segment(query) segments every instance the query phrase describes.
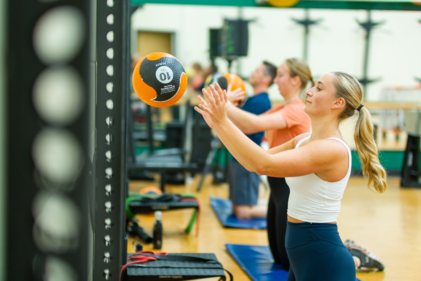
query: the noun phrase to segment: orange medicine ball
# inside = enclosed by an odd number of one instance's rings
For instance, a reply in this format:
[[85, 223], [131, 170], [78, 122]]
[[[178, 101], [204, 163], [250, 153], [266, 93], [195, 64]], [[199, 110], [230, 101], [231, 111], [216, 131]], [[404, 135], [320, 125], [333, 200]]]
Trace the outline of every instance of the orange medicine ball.
[[244, 93], [243, 97], [238, 101], [240, 101], [245, 99], [246, 95], [246, 91], [245, 84], [242, 78], [234, 74], [229, 74], [229, 73], [223, 75], [217, 79], [218, 84], [219, 84], [222, 89], [226, 90], [228, 89], [228, 85], [231, 85], [231, 91], [233, 91], [239, 88], [241, 88]]
[[184, 67], [178, 59], [169, 54], [161, 52], [155, 52], [143, 57], [134, 68], [132, 81], [134, 89], [137, 95], [142, 101], [151, 106], [158, 107], [164, 107], [169, 106], [177, 102], [182, 97], [186, 90], [187, 84], [187, 76]]
[[147, 186], [149, 187], [145, 187], [140, 190], [139, 193], [143, 195], [149, 194], [150, 195], [157, 195], [155, 196], [161, 195], [163, 194], [161, 190], [159, 188], [152, 186]]

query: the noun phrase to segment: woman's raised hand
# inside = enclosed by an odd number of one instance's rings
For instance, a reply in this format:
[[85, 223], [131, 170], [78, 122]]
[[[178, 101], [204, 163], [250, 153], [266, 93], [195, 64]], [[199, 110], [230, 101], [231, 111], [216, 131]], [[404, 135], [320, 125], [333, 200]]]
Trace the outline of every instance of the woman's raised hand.
[[231, 92], [232, 86], [233, 85], [229, 84], [227, 89], [226, 94], [229, 101], [233, 104], [237, 106], [238, 105], [238, 101], [243, 100], [245, 96], [245, 92], [241, 90], [243, 89], [241, 88], [237, 88], [236, 90], [232, 91]]
[[205, 97], [205, 101], [201, 96], [198, 96], [200, 103], [199, 105], [195, 107], [195, 110], [201, 114], [204, 118], [208, 125], [212, 128], [219, 125], [225, 121], [228, 120], [227, 115], [227, 103], [228, 101], [226, 93], [224, 90], [222, 90], [218, 83], [215, 83], [215, 87], [211, 84], [208, 88], [208, 90], [204, 89], [202, 90]]

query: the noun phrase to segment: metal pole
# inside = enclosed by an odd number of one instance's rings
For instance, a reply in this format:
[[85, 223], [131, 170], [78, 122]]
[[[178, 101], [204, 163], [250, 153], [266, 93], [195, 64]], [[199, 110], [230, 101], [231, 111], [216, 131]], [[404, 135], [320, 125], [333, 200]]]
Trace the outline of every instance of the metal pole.
[[149, 148], [149, 152], [151, 155], [154, 151], [154, 147], [153, 132], [153, 127], [151, 105], [146, 105], [147, 109], [147, 128], [148, 136], [147, 136]]
[[[369, 54], [370, 40], [371, 28], [367, 28], [369, 29], [366, 29], [366, 34], [365, 49], [363, 65], [363, 77], [364, 81], [367, 81], [368, 79], [368, 62]], [[372, 11], [368, 10], [367, 17], [367, 22], [371, 23], [371, 12]], [[367, 83], [365, 83], [361, 86], [363, 86], [363, 90], [365, 94], [364, 96], [368, 95], [367, 94]]]
[[[303, 54], [303, 58], [306, 62], [308, 58], [308, 45], [309, 29], [309, 25], [304, 25], [304, 43]], [[305, 9], [305, 20], [308, 21], [309, 19], [309, 9]]]
[[[237, 60], [236, 69], [237, 67], [236, 74], [239, 75], [241, 78], [242, 70], [242, 66], [240, 57], [238, 57]], [[243, 7], [239, 7], [238, 10], [238, 19], [241, 20], [243, 19]]]

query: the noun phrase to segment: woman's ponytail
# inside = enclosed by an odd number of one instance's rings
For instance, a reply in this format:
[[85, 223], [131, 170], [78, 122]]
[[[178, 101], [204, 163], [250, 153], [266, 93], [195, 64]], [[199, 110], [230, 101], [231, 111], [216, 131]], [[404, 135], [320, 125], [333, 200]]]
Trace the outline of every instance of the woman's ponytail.
[[350, 75], [342, 72], [334, 72], [334, 74], [337, 79], [335, 86], [337, 91], [336, 96], [344, 99], [346, 103], [346, 108], [339, 117], [342, 120], [346, 119], [354, 115], [357, 109], [359, 112], [359, 116], [355, 129], [354, 138], [356, 146], [362, 166], [363, 175], [368, 178], [368, 184], [370, 188], [371, 184], [377, 192], [384, 193], [387, 188], [386, 173], [378, 158], [378, 152], [374, 137], [373, 127], [370, 113], [366, 108], [361, 105], [363, 94], [362, 87], [356, 79]]
[[386, 174], [385, 170], [380, 163], [378, 156], [378, 150], [374, 140], [374, 134], [370, 111], [363, 107], [359, 111], [359, 116], [356, 125], [355, 129], [354, 138], [356, 146], [360, 159], [362, 166], [363, 176], [368, 178], [368, 185], [370, 188], [371, 184], [378, 193], [383, 193], [387, 190]]
[[315, 79], [312, 77], [310, 77], [309, 81], [311, 85], [310, 86], [311, 88], [315, 86], [316, 84]]

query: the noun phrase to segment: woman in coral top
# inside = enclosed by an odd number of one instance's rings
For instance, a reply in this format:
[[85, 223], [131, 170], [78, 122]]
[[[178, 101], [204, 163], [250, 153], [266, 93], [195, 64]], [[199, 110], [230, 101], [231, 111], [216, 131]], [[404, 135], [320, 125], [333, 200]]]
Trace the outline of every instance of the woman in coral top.
[[[301, 134], [310, 132], [310, 118], [304, 111], [305, 104], [299, 95], [305, 90], [309, 81], [314, 87], [311, 71], [306, 62], [295, 58], [286, 59], [278, 68], [276, 77], [274, 81], [278, 86], [280, 92], [285, 102], [260, 115], [255, 115], [231, 105], [227, 109], [228, 117], [243, 133], [248, 134], [265, 131], [267, 132], [269, 148], [273, 148], [287, 142]], [[272, 254], [276, 263], [282, 264], [283, 268], [288, 270], [290, 265], [285, 246], [285, 239], [287, 215], [288, 201], [290, 190], [284, 178], [268, 177], [271, 192], [268, 204], [267, 219], [267, 227], [269, 243]], [[229, 98], [235, 99], [236, 92], [228, 93]]]

